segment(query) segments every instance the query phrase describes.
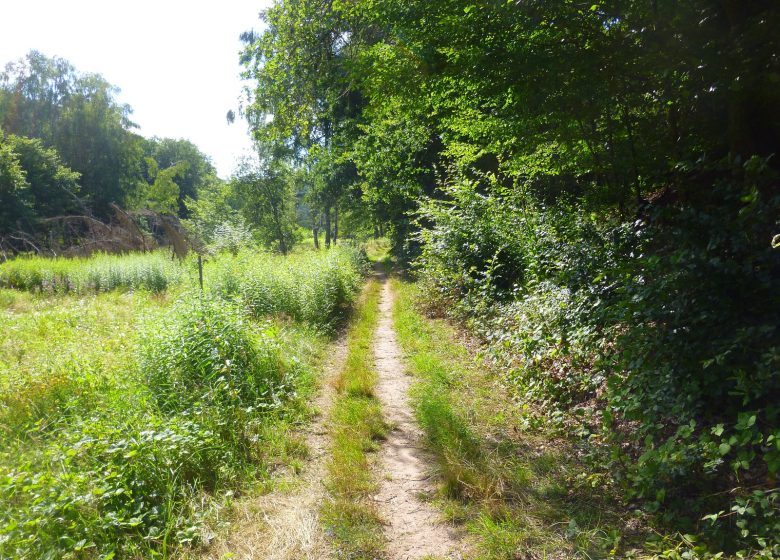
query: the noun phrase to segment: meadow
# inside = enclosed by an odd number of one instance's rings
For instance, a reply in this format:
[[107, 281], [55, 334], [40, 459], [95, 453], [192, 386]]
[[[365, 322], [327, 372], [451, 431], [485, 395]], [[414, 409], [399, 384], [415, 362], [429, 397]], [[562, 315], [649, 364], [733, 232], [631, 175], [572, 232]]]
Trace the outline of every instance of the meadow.
[[306, 402], [316, 387], [316, 371], [334, 329], [348, 312], [365, 273], [365, 257], [355, 248], [339, 247], [326, 252], [302, 251], [285, 258], [260, 252], [212, 257], [204, 265], [204, 290], [200, 290], [193, 261], [178, 262], [161, 253], [118, 256], [101, 255], [88, 259], [17, 259], [0, 265], [0, 558], [89, 558], [169, 557], [173, 550], [208, 538], [210, 519], [235, 496], [269, 480], [275, 472], [291, 469], [306, 456], [306, 448], [294, 429], [311, 413]]

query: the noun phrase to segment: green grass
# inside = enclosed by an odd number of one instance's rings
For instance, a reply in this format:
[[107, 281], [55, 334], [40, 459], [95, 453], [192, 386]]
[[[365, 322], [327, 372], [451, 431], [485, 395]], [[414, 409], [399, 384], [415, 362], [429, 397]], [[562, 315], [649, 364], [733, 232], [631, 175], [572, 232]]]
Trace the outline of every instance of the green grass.
[[367, 257], [371, 262], [389, 263], [390, 259], [391, 259], [390, 252], [391, 245], [389, 240], [385, 238], [381, 238], [377, 239], [371, 239], [364, 244]]
[[76, 293], [103, 292], [121, 289], [128, 290], [136, 290], [141, 289], [153, 292], [161, 292], [172, 286], [180, 283], [187, 274], [187, 268], [176, 260], [165, 250], [146, 253], [135, 253], [124, 255], [97, 254], [84, 258], [66, 258], [22, 257], [0, 264], [0, 287], [51, 293]]
[[207, 291], [219, 296], [239, 299], [246, 308], [256, 316], [281, 315], [332, 331], [339, 319], [345, 316], [345, 312], [351, 305], [366, 268], [365, 257], [355, 248], [344, 244], [326, 251], [298, 251], [285, 258], [264, 253], [243, 252], [235, 256], [224, 255], [207, 263], [204, 272], [204, 283]]
[[332, 445], [326, 483], [331, 498], [323, 507], [323, 521], [332, 536], [340, 557], [373, 559], [381, 557], [384, 546], [381, 521], [370, 497], [376, 492], [377, 486], [372, 469], [372, 452], [378, 450], [378, 441], [386, 436], [387, 427], [382, 418], [379, 402], [373, 392], [378, 379], [374, 367], [372, 344], [379, 314], [378, 306], [380, 284], [373, 279], [367, 286], [347, 335], [348, 349], [344, 367], [334, 384], [337, 394], [331, 413]]
[[[360, 261], [334, 252], [284, 258], [259, 254], [266, 268], [304, 280], [310, 274], [308, 294], [319, 299], [315, 305], [323, 309], [322, 299], [332, 298], [329, 315], [296, 322], [279, 310], [251, 314], [242, 297], [222, 299], [218, 293], [187, 289], [187, 284], [169, 285], [167, 291], [119, 290], [110, 292], [0, 289], [0, 520], [0, 558], [169, 557], [175, 548], [197, 543], [212, 514], [235, 493], [244, 491], [282, 471], [294, 470], [305, 457], [305, 447], [295, 432], [311, 413], [307, 402], [315, 390], [315, 371], [328, 344], [323, 332], [347, 309], [360, 282]], [[317, 285], [330, 281], [332, 262], [343, 264], [345, 281], [337, 290]], [[239, 295], [247, 292], [248, 275], [239, 279]], [[295, 283], [286, 283], [284, 290], [299, 290]]]
[[10, 290], [0, 290], [0, 384], [0, 438], [35, 433], [39, 435], [51, 431], [74, 416], [107, 406], [116, 394], [134, 394], [139, 390], [137, 377], [127, 375], [128, 365], [135, 362], [136, 352], [135, 332], [143, 315], [151, 321], [160, 316], [170, 304], [169, 296], [144, 293], [108, 293], [83, 297], [69, 296], [49, 297]]
[[393, 280], [393, 288], [398, 294], [394, 311], [394, 322], [411, 373], [417, 378], [412, 390], [412, 398], [418, 420], [426, 435], [427, 445], [436, 453], [441, 479], [440, 505], [449, 517], [465, 524], [476, 539], [479, 559], [515, 559], [520, 554], [530, 558], [559, 557], [601, 558], [623, 553], [642, 542], [644, 519], [630, 512], [617, 498], [618, 494], [591, 475], [577, 459], [578, 450], [573, 442], [560, 439], [540, 428], [523, 430], [523, 403], [515, 403], [502, 385], [501, 378], [488, 364], [479, 362], [452, 326], [442, 320], [428, 317], [421, 311], [420, 292], [414, 284]]

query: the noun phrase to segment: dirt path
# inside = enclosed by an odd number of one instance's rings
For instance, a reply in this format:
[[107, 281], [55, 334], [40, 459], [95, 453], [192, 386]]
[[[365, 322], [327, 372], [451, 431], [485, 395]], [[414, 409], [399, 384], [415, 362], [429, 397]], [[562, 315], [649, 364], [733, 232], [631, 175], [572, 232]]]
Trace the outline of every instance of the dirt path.
[[232, 523], [229, 537], [223, 542], [210, 545], [206, 559], [219, 560], [232, 552], [234, 559], [281, 560], [320, 560], [330, 557], [329, 546], [317, 514], [326, 494], [323, 484], [325, 477], [325, 460], [330, 445], [326, 423], [334, 397], [333, 382], [342, 369], [346, 353], [345, 337], [343, 335], [335, 345], [325, 368], [320, 393], [315, 402], [317, 416], [309, 425], [306, 434], [306, 440], [311, 456], [304, 473], [296, 482], [293, 490], [275, 491], [238, 506], [238, 518]]
[[411, 379], [405, 374], [401, 358], [401, 352], [392, 323], [393, 293], [386, 278], [382, 277], [384, 283], [380, 305], [380, 318], [374, 341], [374, 351], [379, 380], [377, 391], [386, 419], [393, 427], [379, 455], [380, 475], [380, 490], [376, 499], [381, 514], [387, 523], [386, 529], [388, 560], [410, 560], [430, 557], [454, 559], [464, 558], [464, 545], [459, 531], [443, 522], [439, 512], [420, 498], [436, 491], [429, 472], [434, 460], [427, 456], [419, 443], [422, 434], [414, 419], [407, 395]]

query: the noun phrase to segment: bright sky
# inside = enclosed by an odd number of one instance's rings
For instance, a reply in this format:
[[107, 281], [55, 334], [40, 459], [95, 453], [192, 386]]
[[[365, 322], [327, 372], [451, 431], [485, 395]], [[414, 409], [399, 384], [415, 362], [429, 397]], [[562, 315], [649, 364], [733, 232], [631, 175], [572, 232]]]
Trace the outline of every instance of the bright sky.
[[33, 48], [50, 57], [56, 55], [69, 61], [81, 72], [98, 73], [121, 90], [119, 101], [130, 105], [134, 111], [132, 118], [139, 126], [141, 135], [189, 139], [196, 144], [202, 152], [211, 157], [221, 177], [226, 178], [233, 171], [236, 158], [251, 147], [245, 121], [237, 119], [233, 125], [227, 124], [225, 115], [229, 109], [237, 110], [242, 87], [238, 54], [241, 48], [239, 33], [260, 27], [259, 12], [270, 4], [270, 0], [228, 0], [195, 2], [186, 0], [136, 0], [129, 2], [98, 0], [26, 0], [3, 3], [0, 21], [0, 66], [22, 57]]

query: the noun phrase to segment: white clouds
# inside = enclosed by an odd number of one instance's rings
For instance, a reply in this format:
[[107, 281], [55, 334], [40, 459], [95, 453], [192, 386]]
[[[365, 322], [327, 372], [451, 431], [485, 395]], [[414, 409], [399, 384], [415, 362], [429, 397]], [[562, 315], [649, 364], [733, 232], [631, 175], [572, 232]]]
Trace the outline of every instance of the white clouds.
[[236, 158], [250, 146], [245, 123], [239, 120], [228, 126], [225, 116], [228, 110], [237, 108], [242, 85], [239, 76], [238, 54], [241, 48], [239, 33], [260, 26], [258, 14], [271, 0], [204, 2], [188, 2], [184, 0], [137, 0], [131, 3], [110, 2], [93, 0], [31, 0], [4, 4], [0, 31], [0, 65], [23, 56], [32, 49], [67, 59], [80, 71], [100, 73], [111, 83], [121, 88], [120, 100], [134, 108], [133, 120], [140, 125], [141, 134], [189, 139], [214, 160], [221, 176], [225, 177], [232, 171]]

